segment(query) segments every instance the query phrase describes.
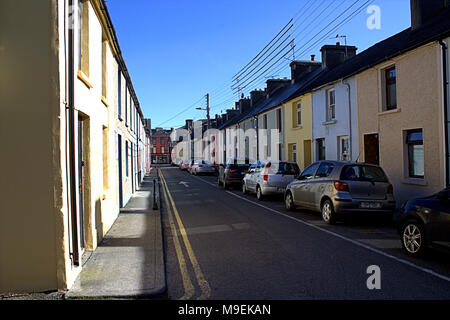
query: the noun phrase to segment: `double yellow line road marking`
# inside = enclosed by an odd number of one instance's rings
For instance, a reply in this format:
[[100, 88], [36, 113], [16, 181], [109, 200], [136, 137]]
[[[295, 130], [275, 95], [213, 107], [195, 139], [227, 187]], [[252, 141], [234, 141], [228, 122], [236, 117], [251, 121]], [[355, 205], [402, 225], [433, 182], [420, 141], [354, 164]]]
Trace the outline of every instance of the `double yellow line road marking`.
[[[179, 300], [190, 300], [195, 293], [195, 288], [189, 275], [185, 257], [182, 250], [181, 244], [177, 235], [179, 233], [182, 237], [185, 248], [193, 269], [199, 287], [202, 293], [197, 299], [201, 300], [210, 298], [211, 289], [202, 272], [189, 240], [185, 229], [173, 199], [161, 170], [159, 170], [159, 173], [164, 191], [164, 198], [167, 209], [171, 231], [182, 278], [184, 290], [184, 294]], [[177, 230], [177, 223], [178, 225], [178, 233]]]

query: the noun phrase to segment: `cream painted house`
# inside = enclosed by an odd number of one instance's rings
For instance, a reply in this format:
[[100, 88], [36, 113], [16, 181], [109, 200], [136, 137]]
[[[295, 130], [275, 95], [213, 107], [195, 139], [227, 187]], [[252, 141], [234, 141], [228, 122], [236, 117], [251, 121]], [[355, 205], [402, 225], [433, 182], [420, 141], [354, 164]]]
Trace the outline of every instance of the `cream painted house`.
[[297, 163], [301, 171], [312, 163], [312, 97], [311, 93], [307, 93], [288, 101], [283, 104], [284, 109], [285, 123], [284, 139], [286, 147], [285, 150], [285, 158], [289, 161], [297, 162]]
[[135, 190], [148, 168], [148, 137], [144, 125], [144, 118], [114, 32], [104, 0], [51, 0], [29, 1], [5, 0], [0, 3], [0, 62], [2, 71], [0, 75], [0, 134], [7, 157], [2, 157], [1, 164], [6, 169], [2, 178], [0, 210], [0, 293], [37, 292], [51, 290], [65, 290], [70, 288], [82, 268], [83, 252], [94, 250], [117, 217], [120, 209]]
[[391, 180], [398, 207], [406, 200], [416, 197], [430, 195], [448, 186], [449, 167], [448, 162], [448, 131], [445, 126], [448, 121], [448, 84], [444, 85], [444, 77], [448, 81], [448, 49], [450, 30], [450, 8], [446, 8], [443, 3], [436, 2], [428, 12], [417, 10], [412, 13], [412, 27], [405, 30], [381, 42], [361, 53], [361, 66], [356, 76], [359, 152], [363, 161], [380, 164]]

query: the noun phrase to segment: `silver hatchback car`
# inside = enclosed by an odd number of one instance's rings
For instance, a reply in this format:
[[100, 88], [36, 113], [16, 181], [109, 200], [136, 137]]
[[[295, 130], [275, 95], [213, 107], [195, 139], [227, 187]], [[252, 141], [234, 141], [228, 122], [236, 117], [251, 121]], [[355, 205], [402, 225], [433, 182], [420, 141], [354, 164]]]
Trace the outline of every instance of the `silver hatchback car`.
[[253, 192], [256, 193], [257, 199], [262, 200], [266, 195], [284, 194], [286, 187], [300, 172], [298, 165], [294, 162], [278, 161], [258, 161], [250, 166], [248, 171], [243, 179], [242, 188], [243, 193]]
[[287, 187], [285, 194], [285, 207], [289, 210], [294, 210], [296, 206], [299, 206], [321, 212], [323, 220], [330, 224], [335, 223], [337, 215], [347, 212], [358, 212], [391, 213], [395, 210], [396, 204], [393, 194], [393, 187], [385, 173], [380, 166], [371, 164], [323, 160], [312, 164], [308, 167], [291, 183]]

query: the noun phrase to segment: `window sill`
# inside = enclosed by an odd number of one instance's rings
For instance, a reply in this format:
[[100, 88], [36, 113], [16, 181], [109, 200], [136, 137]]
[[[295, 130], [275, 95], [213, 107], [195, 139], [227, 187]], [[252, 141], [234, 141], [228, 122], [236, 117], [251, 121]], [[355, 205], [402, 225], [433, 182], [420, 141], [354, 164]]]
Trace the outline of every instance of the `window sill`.
[[337, 123], [337, 120], [333, 119], [334, 120], [329, 120], [322, 123], [322, 125], [326, 126], [327, 125], [332, 125]]
[[109, 103], [106, 98], [102, 95], [101, 100], [102, 103], [107, 107], [109, 107]]
[[77, 75], [78, 79], [82, 81], [86, 86], [89, 89], [93, 88], [93, 87], [90, 82], [89, 77], [80, 70], [78, 70]]
[[428, 186], [428, 184], [424, 179], [416, 178], [403, 178], [401, 181], [402, 183], [412, 185], [424, 186]]
[[379, 116], [385, 115], [398, 113], [402, 111], [401, 110], [400, 108], [396, 108], [396, 109], [385, 111], [379, 112], [378, 115]]
[[294, 127], [291, 129], [298, 130], [296, 129], [301, 129], [304, 127], [301, 125], [299, 125]]

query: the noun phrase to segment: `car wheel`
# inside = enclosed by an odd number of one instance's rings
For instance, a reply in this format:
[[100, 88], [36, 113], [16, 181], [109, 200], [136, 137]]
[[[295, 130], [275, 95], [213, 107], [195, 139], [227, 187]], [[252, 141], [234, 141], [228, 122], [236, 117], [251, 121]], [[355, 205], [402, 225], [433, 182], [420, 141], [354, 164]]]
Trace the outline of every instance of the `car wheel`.
[[285, 199], [285, 207], [288, 211], [292, 211], [296, 208], [295, 207], [293, 200], [293, 197], [291, 193], [292, 192], [287, 192]]
[[322, 218], [326, 223], [330, 224], [334, 224], [335, 222], [335, 214], [333, 206], [330, 200], [329, 201], [328, 199], [324, 201], [321, 208]]
[[263, 200], [264, 197], [261, 190], [260, 186], [257, 186], [256, 191], [256, 196], [258, 200]]
[[425, 232], [423, 226], [416, 220], [411, 219], [406, 221], [403, 225], [401, 233], [401, 239], [403, 248], [409, 256], [416, 257], [422, 257], [426, 250], [425, 236]]
[[247, 194], [247, 190], [245, 182], [242, 182], [242, 190], [243, 194]]

